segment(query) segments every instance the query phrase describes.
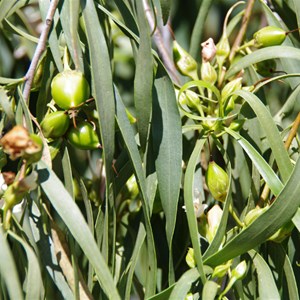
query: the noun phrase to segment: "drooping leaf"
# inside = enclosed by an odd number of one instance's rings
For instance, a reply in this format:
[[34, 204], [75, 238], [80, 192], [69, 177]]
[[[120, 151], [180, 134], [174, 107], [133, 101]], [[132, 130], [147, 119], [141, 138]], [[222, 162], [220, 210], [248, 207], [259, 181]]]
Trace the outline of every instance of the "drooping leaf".
[[300, 204], [300, 198], [298, 197], [300, 190], [300, 186], [297, 182], [300, 175], [300, 160], [298, 160], [291, 176], [278, 196], [269, 208], [247, 227], [225, 245], [221, 250], [207, 258], [203, 263], [213, 266], [223, 263], [256, 247], [264, 242], [282, 226], [294, 216]]
[[51, 169], [50, 170], [42, 161], [38, 163], [38, 180], [47, 197], [68, 228], [71, 233], [84, 252], [87, 258], [93, 266], [100, 284], [107, 295], [115, 299], [120, 299], [111, 274], [108, 267], [105, 262], [104, 259], [99, 250], [88, 226], [81, 212], [78, 207], [64, 187], [62, 183]]

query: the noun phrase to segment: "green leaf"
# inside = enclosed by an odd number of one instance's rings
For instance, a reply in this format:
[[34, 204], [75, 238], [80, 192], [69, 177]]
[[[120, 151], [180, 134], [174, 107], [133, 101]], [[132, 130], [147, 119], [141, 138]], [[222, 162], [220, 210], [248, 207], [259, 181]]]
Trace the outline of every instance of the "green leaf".
[[76, 241], [80, 246], [95, 270], [99, 283], [109, 298], [120, 299], [111, 274], [108, 267], [105, 262], [103, 257], [100, 252], [88, 226], [81, 212], [78, 207], [64, 187], [62, 183], [51, 169], [48, 168], [41, 160], [38, 164], [38, 180], [42, 188], [52, 205], [66, 225]]
[[82, 53], [80, 42], [77, 29], [78, 29], [78, 22], [80, 13], [79, 8], [80, 10], [80, 0], [73, 0], [71, 1], [64, 1], [62, 7], [60, 11], [60, 20], [64, 34], [65, 40], [73, 60], [76, 69], [84, 72]]
[[161, 72], [155, 80], [155, 95], [153, 113], [153, 129], [152, 133], [153, 137], [153, 148], [157, 156], [155, 162], [157, 173], [159, 193], [166, 220], [166, 231], [169, 247], [170, 260], [172, 255], [172, 242], [176, 221], [177, 209], [181, 179], [182, 140], [181, 127], [181, 121], [177, 106], [175, 92], [171, 81], [167, 74], [162, 69]]
[[273, 300], [277, 299], [281, 299], [273, 276], [269, 266], [268, 264], [259, 253], [251, 249], [248, 253], [252, 259], [253, 264], [256, 269], [256, 271], [258, 279], [258, 290], [260, 299]]
[[196, 59], [199, 55], [201, 42], [203, 42], [202, 39], [203, 34], [204, 30], [205, 21], [208, 14], [210, 8], [213, 2], [212, 0], [203, 0], [201, 2], [196, 21], [194, 25], [192, 33], [191, 38], [189, 53]]
[[[265, 2], [261, 1], [262, 6], [265, 13], [269, 25], [275, 26], [281, 28], [283, 25], [282, 20], [279, 20], [278, 17], [277, 13], [275, 14]], [[300, 63], [300, 61], [294, 60], [292, 60], [288, 58], [281, 58], [280, 61], [281, 65], [283, 69], [287, 74], [291, 73], [295, 73], [299, 71]], [[294, 78], [289, 78], [287, 81], [290, 85], [292, 89], [296, 87], [299, 83], [298, 79]], [[294, 46], [291, 38], [290, 35], [287, 35], [282, 45], [287, 46]]]
[[[56, 12], [53, 19], [53, 25], [52, 29], [49, 34], [48, 41], [51, 51], [51, 53], [55, 62], [57, 68], [59, 72], [63, 71], [63, 66], [61, 58], [61, 51], [57, 34], [55, 29], [58, 24], [59, 17], [57, 12]], [[47, 0], [40, 0], [39, 3], [40, 10], [43, 21], [44, 23], [46, 18], [46, 17], [49, 7], [49, 1]]]
[[189, 291], [192, 284], [194, 282], [199, 278], [199, 273], [197, 268], [194, 268], [189, 270], [184, 273], [183, 274], [177, 282], [173, 290], [169, 299], [185, 299], [185, 297]]
[[0, 226], [0, 269], [1, 279], [5, 282], [8, 293], [11, 299], [24, 299], [22, 290], [21, 285], [19, 279], [18, 273], [13, 256], [8, 243], [6, 234], [3, 229], [3, 226]]
[[149, 27], [146, 18], [142, 1], [136, 1], [137, 9], [137, 15], [140, 33], [140, 41], [138, 50], [136, 58], [136, 68], [134, 80], [134, 99], [136, 111], [136, 115], [139, 134], [140, 139], [140, 143], [143, 151], [145, 151], [149, 133], [150, 124], [150, 120], [152, 112], [152, 104], [153, 74], [154, 63], [151, 49], [151, 41]]
[[160, 0], [161, 11], [162, 13], [163, 24], [166, 25], [169, 17], [171, 6], [171, 0]]
[[202, 294], [202, 299], [209, 300], [214, 300], [217, 294], [220, 287], [217, 283], [211, 280], [209, 280], [204, 284]]
[[199, 161], [199, 153], [201, 153], [202, 148], [206, 141], [206, 137], [202, 137], [202, 138], [198, 140], [191, 155], [187, 166], [185, 175], [184, 180], [184, 200], [186, 211], [189, 229], [191, 239], [198, 271], [203, 284], [204, 284], [206, 280], [202, 258], [202, 253], [201, 253], [199, 237], [198, 228], [194, 207], [194, 177], [196, 166]]
[[278, 58], [286, 58], [299, 60], [300, 58], [300, 49], [294, 48], [296, 47], [284, 46], [271, 46], [273, 47], [268, 47], [256, 50], [256, 51], [249, 54], [243, 57], [238, 61], [232, 65], [226, 73], [226, 79], [230, 78], [238, 72], [254, 64], [264, 60]]
[[250, 143], [240, 135], [236, 132], [228, 128], [224, 129], [232, 136], [233, 136], [242, 147], [248, 155], [255, 166], [271, 190], [274, 194], [276, 196], [279, 194], [283, 187], [283, 184], [270, 166], [264, 159]]
[[290, 175], [293, 168], [287, 151], [284, 146], [282, 139], [278, 130], [269, 111], [256, 95], [246, 91], [240, 90], [233, 93], [240, 96], [247, 101], [255, 113], [260, 123], [262, 129], [265, 133], [278, 167], [281, 176], [284, 183], [288, 179]]
[[219, 265], [252, 249], [258, 246], [264, 242], [281, 227], [294, 216], [300, 204], [300, 200], [299, 196], [300, 190], [300, 185], [298, 184], [300, 173], [300, 160], [298, 159], [292, 174], [283, 189], [270, 207], [247, 227], [243, 230], [231, 240], [219, 251], [205, 260], [204, 263], [213, 266]]
[[[295, 276], [292, 266], [291, 262], [287, 255], [286, 254], [283, 269], [284, 269], [284, 273], [287, 285], [289, 297], [289, 299], [299, 300], [299, 293], [298, 288], [299, 284], [296, 279]], [[299, 207], [298, 210], [299, 212]]]
[[152, 297], [148, 298], [148, 300], [163, 300], [170, 299], [171, 292], [172, 292], [175, 285], [176, 284], [173, 284], [171, 285], [167, 288], [161, 292], [157, 294]]
[[26, 289], [25, 287], [26, 294], [26, 298], [24, 298], [30, 300], [33, 299], [38, 299], [43, 298], [44, 290], [44, 288], [42, 280], [42, 276], [40, 268], [39, 262], [31, 246], [24, 240], [11, 231], [8, 231], [9, 235], [14, 239], [21, 244], [25, 251], [27, 258], [28, 263], [28, 267], [26, 281]]
[[104, 161], [105, 161], [106, 174], [107, 178], [107, 191], [111, 181], [114, 150], [115, 123], [114, 119], [115, 113], [115, 103], [113, 87], [112, 73], [109, 55], [105, 37], [100, 24], [94, 2], [91, 0], [87, 0], [83, 9], [84, 20], [86, 27], [86, 31], [90, 56], [92, 81], [92, 93], [95, 99], [98, 115], [99, 113], [99, 122]]
[[297, 228], [300, 233], [300, 208], [298, 208], [298, 209], [292, 220], [294, 224]]
[[134, 172], [136, 177], [141, 195], [144, 217], [147, 241], [148, 252], [147, 281], [146, 292], [145, 290], [147, 296], [151, 296], [155, 293], [156, 279], [157, 268], [156, 267], [156, 255], [155, 251], [153, 234], [150, 222], [150, 207], [148, 198], [147, 193], [145, 173], [143, 168], [141, 158], [137, 146], [135, 139], [135, 134], [127, 116], [126, 112], [125, 107], [116, 88], [115, 87], [116, 103], [116, 108], [117, 114], [116, 119], [126, 147], [134, 168]]

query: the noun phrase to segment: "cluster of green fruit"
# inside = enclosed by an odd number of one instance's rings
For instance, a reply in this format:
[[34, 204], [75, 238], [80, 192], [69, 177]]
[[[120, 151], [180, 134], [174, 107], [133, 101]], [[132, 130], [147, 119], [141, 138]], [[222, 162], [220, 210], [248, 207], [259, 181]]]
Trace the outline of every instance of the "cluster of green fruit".
[[[222, 36], [216, 46], [212, 38], [201, 44], [202, 46], [202, 62], [200, 67], [194, 58], [175, 41], [173, 47], [173, 55], [176, 66], [178, 70], [181, 74], [192, 79], [178, 89], [178, 101], [179, 107], [184, 115], [198, 124], [200, 129], [208, 133], [214, 133], [220, 135], [224, 132], [224, 127], [229, 127], [233, 130], [238, 131], [243, 127], [244, 120], [238, 118], [239, 114], [239, 98], [234, 92], [243, 89], [252, 91], [255, 86], [243, 86], [243, 80], [242, 73], [230, 78], [226, 82], [226, 70], [242, 57], [252, 51], [250, 47], [259, 48], [273, 46], [282, 44], [289, 32], [285, 32], [283, 29], [272, 26], [267, 26], [255, 32], [251, 41], [247, 42], [235, 51], [231, 49], [227, 35], [226, 26], [224, 26], [224, 31]], [[276, 66], [276, 61], [269, 59], [258, 63], [254, 66], [258, 74], [266, 77], [271, 75], [275, 72]]]
[[65, 135], [70, 144], [79, 149], [88, 150], [96, 149], [100, 147], [99, 139], [93, 125], [89, 122], [85, 120], [80, 120], [77, 125], [74, 121], [72, 126], [69, 113], [81, 107], [90, 96], [90, 87], [83, 73], [79, 71], [67, 69], [58, 74], [52, 79], [51, 90], [52, 97], [57, 106], [62, 109], [53, 112], [47, 113], [41, 124], [41, 128], [44, 136], [48, 139], [54, 140]]
[[[246, 42], [237, 49], [232, 50], [230, 46], [225, 23], [222, 37], [216, 45], [211, 38], [202, 44], [202, 62], [200, 67], [195, 59], [174, 40], [173, 53], [174, 61], [179, 72], [190, 79], [178, 89], [178, 104], [182, 113], [186, 118], [182, 120], [191, 120], [196, 124], [188, 127], [199, 131], [205, 136], [213, 135], [217, 139], [226, 133], [226, 127], [239, 132], [243, 126], [245, 120], [241, 118], [240, 109], [243, 104], [242, 100], [234, 92], [243, 89], [252, 92], [254, 87], [243, 86], [243, 72], [231, 78], [226, 78], [226, 71], [239, 59], [243, 56], [259, 48], [281, 45], [289, 32], [284, 31], [283, 29], [272, 26], [268, 26], [261, 29], [254, 33], [251, 41]], [[212, 160], [208, 164], [205, 177], [208, 190], [216, 201], [225, 202], [229, 187], [229, 177], [224, 169]], [[276, 67], [276, 60], [268, 60], [255, 64], [254, 67], [258, 74], [265, 77], [270, 76]], [[231, 212], [235, 215], [238, 225], [243, 228], [249, 226], [251, 222], [261, 214], [267, 210], [268, 206], [262, 208], [258, 207], [247, 214], [244, 223], [240, 221], [230, 207]], [[292, 225], [288, 223], [269, 239], [278, 242], [282, 241], [291, 231]]]

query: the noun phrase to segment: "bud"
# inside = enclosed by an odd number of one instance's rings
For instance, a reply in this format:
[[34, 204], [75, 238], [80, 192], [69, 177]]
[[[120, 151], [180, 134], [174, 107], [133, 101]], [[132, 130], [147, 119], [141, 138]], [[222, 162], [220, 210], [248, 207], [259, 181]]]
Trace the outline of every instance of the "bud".
[[202, 50], [202, 58], [203, 62], [208, 62], [212, 61], [216, 54], [217, 49], [215, 45], [214, 40], [211, 38], [208, 39], [208, 40], [202, 43], [201, 42]]
[[236, 91], [241, 89], [242, 87], [242, 78], [237, 78], [227, 83], [222, 90], [221, 94], [221, 98], [223, 102], [226, 101], [227, 98], [232, 95], [232, 93]]
[[227, 173], [217, 164], [213, 161], [210, 161], [206, 173], [206, 183], [213, 197], [217, 200], [222, 202], [225, 201], [229, 184], [229, 179]]
[[286, 32], [281, 28], [280, 28], [273, 26], [267, 26], [254, 33], [253, 38], [255, 42], [255, 46], [258, 47], [265, 47], [278, 45], [282, 44], [286, 37]]
[[191, 268], [195, 268], [196, 267], [196, 263], [194, 255], [194, 249], [192, 248], [188, 248], [188, 252], [185, 259], [186, 259], [186, 261], [187, 265]]
[[228, 35], [223, 34], [219, 42], [216, 47], [217, 51], [216, 52], [216, 56], [217, 62], [220, 68], [224, 63], [230, 52], [230, 47], [229, 42], [227, 36]]
[[185, 90], [185, 91], [181, 93], [179, 100], [181, 105], [187, 105], [190, 109], [194, 110], [199, 111], [198, 107], [201, 105], [200, 99], [197, 93], [196, 93], [191, 90]]
[[217, 232], [219, 225], [220, 224], [223, 212], [219, 205], [214, 205], [207, 213], [207, 221], [208, 225], [206, 235], [206, 237], [209, 243], [211, 243], [215, 236]]
[[235, 269], [233, 269], [231, 274], [231, 278], [235, 278], [235, 280], [238, 280], [243, 279], [246, 274], [247, 269], [247, 265], [245, 260], [244, 260], [238, 264]]
[[246, 226], [248, 226], [256, 219], [268, 209], [268, 206], [267, 206], [263, 208], [257, 207], [256, 207], [248, 212], [245, 217], [244, 220], [245, 227]]
[[206, 62], [203, 62], [201, 66], [201, 79], [204, 81], [211, 83], [213, 86], [217, 79], [217, 73], [213, 66], [212, 67], [209, 61]]
[[240, 131], [243, 126], [245, 122], [245, 119], [236, 119], [234, 120], [230, 123], [229, 128], [233, 130], [238, 132], [239, 131]]
[[224, 277], [230, 268], [232, 264], [232, 260], [229, 260], [226, 264], [220, 265], [215, 268], [211, 276], [212, 276], [212, 278], [216, 277], [220, 278]]
[[174, 40], [173, 47], [173, 55], [174, 61], [180, 73], [193, 79], [194, 80], [198, 80], [198, 65], [197, 63], [191, 55], [187, 52], [175, 41]]
[[284, 240], [289, 236], [290, 236], [292, 231], [294, 228], [294, 223], [291, 221], [289, 221], [284, 225], [271, 236], [268, 240], [278, 243], [280, 243]]

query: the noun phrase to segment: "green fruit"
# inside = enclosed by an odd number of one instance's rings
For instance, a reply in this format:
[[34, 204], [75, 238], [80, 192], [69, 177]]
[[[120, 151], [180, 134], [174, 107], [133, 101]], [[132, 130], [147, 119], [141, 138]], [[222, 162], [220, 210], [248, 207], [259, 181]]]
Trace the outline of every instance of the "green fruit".
[[84, 150], [91, 150], [99, 148], [100, 146], [99, 140], [96, 132], [91, 124], [87, 122], [82, 122], [77, 125], [77, 126], [70, 129], [67, 135], [68, 140], [70, 144], [77, 148]]
[[40, 136], [39, 136], [35, 134], [30, 134], [29, 137], [28, 145], [27, 146], [24, 150], [23, 158], [27, 161], [28, 164], [37, 162], [42, 158], [43, 150], [43, 142]]
[[206, 174], [206, 181], [208, 188], [215, 199], [219, 201], [225, 201], [229, 184], [229, 179], [227, 173], [217, 164], [213, 161], [211, 161], [208, 166]]
[[66, 132], [69, 127], [70, 121], [68, 114], [67, 114], [63, 111], [57, 111], [46, 115], [44, 119], [41, 123], [41, 128], [45, 137], [54, 139], [63, 136]]
[[244, 220], [245, 227], [246, 226], [248, 226], [262, 214], [268, 209], [268, 206], [267, 206], [263, 208], [257, 207], [256, 207], [248, 212], [245, 217]]
[[83, 73], [75, 70], [65, 70], [54, 77], [51, 84], [51, 93], [54, 100], [59, 107], [66, 110], [76, 107], [81, 104], [89, 98], [90, 94], [90, 88], [88, 83]]
[[240, 131], [240, 130], [243, 126], [245, 122], [245, 119], [237, 119], [233, 120], [230, 124], [229, 128], [235, 131]]
[[189, 77], [193, 79], [194, 80], [198, 80], [198, 65], [194, 58], [177, 43], [177, 41], [173, 41], [173, 56], [175, 64], [178, 70], [181, 74]]
[[254, 33], [253, 37], [255, 42], [256, 47], [265, 47], [278, 45], [282, 44], [286, 37], [286, 32], [281, 28], [280, 28], [273, 26], [267, 26]]

